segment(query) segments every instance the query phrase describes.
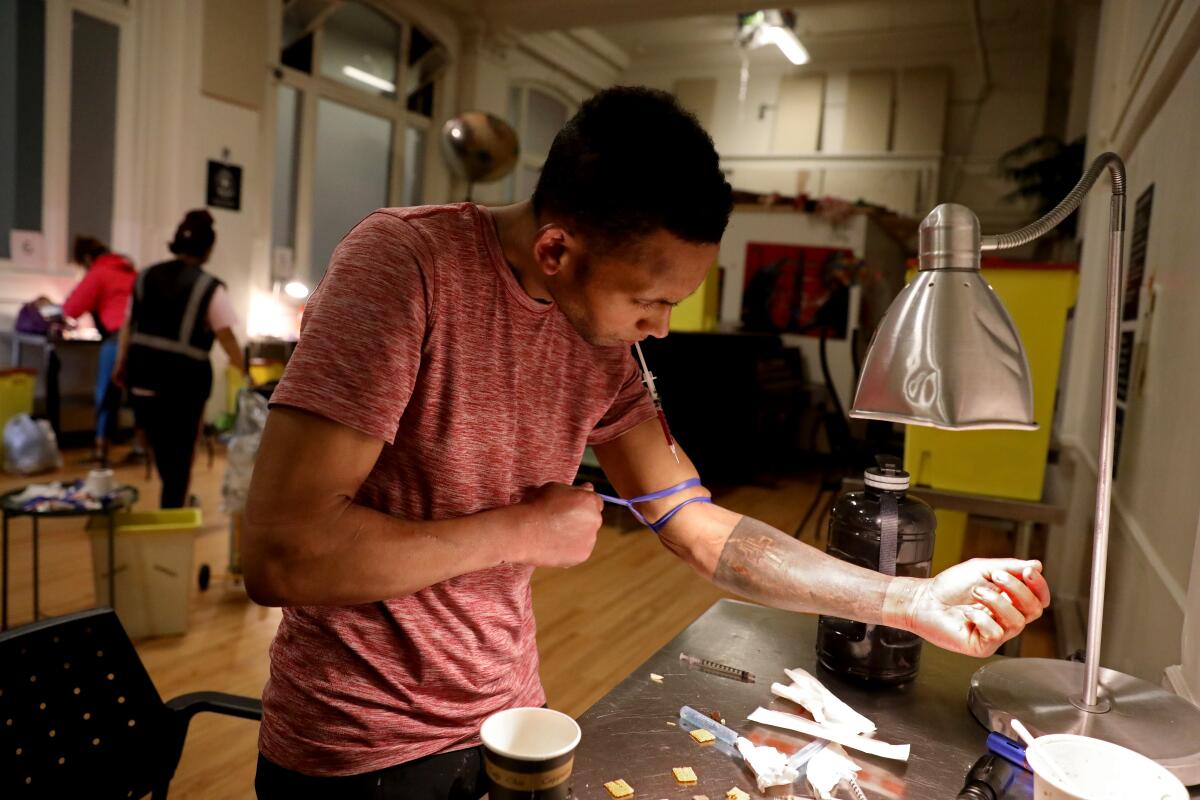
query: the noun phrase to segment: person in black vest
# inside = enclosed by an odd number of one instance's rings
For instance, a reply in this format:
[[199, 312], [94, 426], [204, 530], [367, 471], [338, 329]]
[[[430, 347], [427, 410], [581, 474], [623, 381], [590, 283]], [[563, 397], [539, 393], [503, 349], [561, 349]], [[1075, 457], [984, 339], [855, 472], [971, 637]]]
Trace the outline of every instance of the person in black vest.
[[224, 283], [202, 269], [210, 255], [216, 239], [211, 215], [205, 210], [193, 210], [180, 222], [169, 248], [177, 258], [152, 266], [138, 275], [127, 320], [121, 334], [120, 349], [112, 380], [130, 389], [139, 424], [144, 428], [162, 483], [161, 508], [178, 508], [186, 505], [193, 455], [205, 406], [212, 387], [213, 374], [208, 355], [215, 340], [220, 343], [232, 364], [245, 373], [242, 355], [232, 327], [236, 322]]

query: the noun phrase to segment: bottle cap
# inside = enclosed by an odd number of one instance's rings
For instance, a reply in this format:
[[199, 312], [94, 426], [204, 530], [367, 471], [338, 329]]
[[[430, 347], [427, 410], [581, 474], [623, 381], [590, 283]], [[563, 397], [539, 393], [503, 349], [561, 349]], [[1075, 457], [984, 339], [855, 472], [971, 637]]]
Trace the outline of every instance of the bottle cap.
[[907, 490], [910, 485], [910, 475], [902, 469], [900, 459], [889, 455], [876, 455], [877, 466], [867, 469], [864, 474], [864, 481], [867, 486], [888, 491], [898, 492]]

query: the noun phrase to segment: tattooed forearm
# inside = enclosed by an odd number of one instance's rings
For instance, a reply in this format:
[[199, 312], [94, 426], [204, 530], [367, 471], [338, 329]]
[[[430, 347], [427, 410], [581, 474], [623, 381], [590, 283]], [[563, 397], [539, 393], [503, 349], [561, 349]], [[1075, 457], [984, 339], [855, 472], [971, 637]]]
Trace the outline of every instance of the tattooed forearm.
[[835, 615], [870, 623], [883, 623], [885, 597], [890, 583], [887, 577], [839, 560], [797, 540], [766, 524], [744, 516], [730, 534], [721, 553], [712, 579], [718, 586], [754, 601], [779, 608], [803, 612]]

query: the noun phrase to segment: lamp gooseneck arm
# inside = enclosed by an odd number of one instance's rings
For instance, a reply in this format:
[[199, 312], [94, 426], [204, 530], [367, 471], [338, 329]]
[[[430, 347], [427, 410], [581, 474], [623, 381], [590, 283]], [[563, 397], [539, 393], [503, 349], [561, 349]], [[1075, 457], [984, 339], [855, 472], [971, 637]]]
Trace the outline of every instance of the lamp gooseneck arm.
[[1011, 249], [1034, 241], [1054, 229], [1081, 204], [1082, 200], [1105, 169], [1109, 170], [1112, 183], [1112, 197], [1115, 213], [1118, 197], [1120, 202], [1120, 215], [1115, 214], [1111, 220], [1110, 231], [1124, 230], [1125, 169], [1122, 159], [1114, 152], [1104, 152], [1095, 159], [1068, 195], [1049, 212], [1034, 222], [1010, 233], [981, 236], [981, 251]]
[[1001, 250], [1019, 246], [1035, 240], [1050, 231], [1079, 206], [1083, 198], [1106, 168], [1111, 175], [1112, 189], [1110, 208], [1107, 297], [1105, 330], [1100, 445], [1095, 512], [1095, 527], [1086, 644], [1085, 680], [1082, 695], [1071, 702], [1084, 711], [1102, 713], [1110, 709], [1109, 701], [1099, 696], [1099, 670], [1109, 536], [1115, 432], [1116, 391], [1122, 282], [1123, 243], [1125, 224], [1125, 170], [1123, 162], [1116, 153], [1106, 152], [1096, 158], [1067, 197], [1039, 220], [1011, 233], [981, 237], [981, 250]]

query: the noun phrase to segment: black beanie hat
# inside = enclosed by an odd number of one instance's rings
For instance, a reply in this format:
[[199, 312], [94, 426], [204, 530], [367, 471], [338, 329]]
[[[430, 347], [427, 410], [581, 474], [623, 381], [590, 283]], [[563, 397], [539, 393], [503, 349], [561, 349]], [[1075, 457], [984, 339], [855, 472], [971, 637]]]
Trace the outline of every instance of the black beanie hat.
[[207, 210], [200, 209], [189, 211], [176, 230], [173, 241], [169, 245], [170, 251], [177, 255], [187, 255], [202, 259], [208, 254], [215, 242], [216, 236], [213, 227], [213, 218]]

